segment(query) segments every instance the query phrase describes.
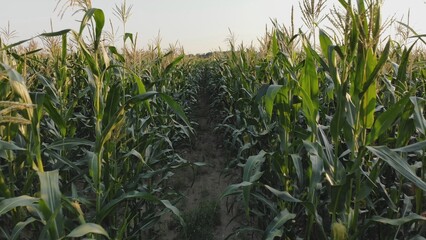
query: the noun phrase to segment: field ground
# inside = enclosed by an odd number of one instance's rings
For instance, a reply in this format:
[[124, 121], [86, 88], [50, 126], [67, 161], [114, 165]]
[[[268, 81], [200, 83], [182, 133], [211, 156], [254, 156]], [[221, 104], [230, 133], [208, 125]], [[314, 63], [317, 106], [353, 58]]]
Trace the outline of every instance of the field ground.
[[[201, 211], [209, 204], [215, 206], [215, 213], [219, 216], [220, 220], [215, 222], [211, 233], [213, 234], [215, 240], [221, 240], [226, 238], [238, 225], [237, 221], [231, 221], [233, 217], [233, 213], [227, 211], [227, 199], [220, 199], [220, 197], [226, 187], [239, 177], [235, 174], [225, 174], [224, 171], [227, 159], [231, 157], [230, 154], [223, 145], [223, 140], [214, 132], [215, 124], [210, 119], [208, 94], [204, 88], [199, 95], [199, 100], [192, 118], [197, 123], [196, 128], [196, 138], [193, 142], [193, 146], [180, 149], [178, 151], [183, 158], [191, 162], [202, 162], [207, 165], [197, 168], [194, 173], [191, 168], [185, 168], [176, 173], [173, 186], [177, 189], [181, 190], [184, 197], [178, 207], [184, 215], [193, 212]], [[168, 229], [163, 229], [159, 239], [170, 240], [179, 239], [178, 233], [179, 224], [169, 217], [165, 222], [162, 227]], [[209, 218], [214, 216], [205, 216]], [[202, 228], [207, 226], [198, 226]]]

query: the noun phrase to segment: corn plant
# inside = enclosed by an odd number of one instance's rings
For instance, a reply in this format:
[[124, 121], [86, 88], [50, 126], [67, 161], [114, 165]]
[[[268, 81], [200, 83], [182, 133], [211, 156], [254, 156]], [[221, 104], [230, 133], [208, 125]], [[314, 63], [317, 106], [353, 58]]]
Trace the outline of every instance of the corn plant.
[[[230, 185], [223, 195], [239, 199], [248, 224], [235, 231], [235, 236], [244, 232], [262, 235], [264, 239], [303, 237], [309, 239], [356, 239], [367, 236], [377, 239], [384, 238], [415, 237], [424, 232], [424, 178], [422, 174], [423, 158], [423, 100], [418, 94], [416, 85], [423, 83], [411, 79], [409, 71], [410, 57], [414, 45], [393, 53], [392, 46], [396, 43], [388, 38], [382, 38], [382, 25], [380, 21], [380, 1], [357, 1], [356, 5], [348, 1], [339, 1], [342, 11], [338, 32], [342, 32], [343, 36], [331, 37], [322, 29], [318, 34], [319, 52], [302, 31], [289, 37], [288, 32], [276, 27], [271, 31], [267, 46], [269, 50], [250, 68], [245, 68], [232, 54], [247, 55], [249, 50], [232, 51], [228, 60], [220, 62], [229, 74], [221, 74], [226, 80], [219, 82], [228, 92], [243, 90], [252, 94], [240, 95], [238, 100], [227, 96], [215, 101], [226, 101], [232, 114], [224, 119], [229, 122], [225, 127], [233, 130], [230, 136], [237, 145], [237, 165], [242, 167], [242, 182]], [[251, 129], [265, 125], [261, 122], [271, 123], [269, 129], [263, 132], [268, 138], [269, 144], [260, 144], [264, 138]], [[248, 88], [246, 83], [238, 79], [253, 74], [256, 79]], [[282, 47], [297, 40], [299, 48], [291, 50]], [[237, 102], [248, 102], [245, 107], [238, 106]], [[251, 131], [244, 132], [250, 125]], [[290, 51], [297, 51], [296, 56]], [[255, 72], [251, 69], [262, 69]]]
[[[37, 51], [20, 53], [14, 49], [28, 40], [1, 47], [2, 60], [1, 77], [2, 88], [0, 133], [1, 147], [0, 187], [2, 194], [0, 205], [1, 233], [4, 238], [31, 238], [35, 236], [48, 239], [89, 236], [119, 238], [137, 238], [143, 236], [153, 236], [155, 224], [166, 211], [172, 211], [184, 225], [178, 209], [171, 204], [179, 200], [180, 195], [169, 186], [168, 182], [177, 168], [195, 165], [183, 159], [174, 152], [175, 142], [184, 142], [193, 136], [194, 132], [184, 110], [171, 96], [175, 96], [181, 103], [186, 95], [176, 97], [171, 90], [180, 91], [186, 80], [181, 71], [190, 71], [190, 67], [178, 70], [177, 64], [184, 58], [180, 56], [163, 66], [163, 52], [158, 52], [159, 60], [152, 66], [142, 62], [149, 69], [153, 66], [161, 73], [145, 81], [143, 76], [138, 75], [140, 69], [130, 69], [126, 62], [129, 56], [121, 54], [114, 46], [104, 47], [101, 41], [105, 19], [103, 10], [86, 7], [79, 31], [67, 30], [51, 33], [44, 33], [40, 37], [55, 38], [61, 47], [59, 52], [55, 50], [44, 53]], [[85, 31], [89, 35], [88, 39], [84, 38]], [[176, 77], [178, 82], [170, 81]]]

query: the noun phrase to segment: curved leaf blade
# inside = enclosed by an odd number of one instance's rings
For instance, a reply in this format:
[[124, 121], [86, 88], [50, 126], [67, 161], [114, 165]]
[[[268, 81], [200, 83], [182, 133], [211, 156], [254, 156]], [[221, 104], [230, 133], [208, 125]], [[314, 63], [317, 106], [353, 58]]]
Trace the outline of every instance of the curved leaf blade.
[[0, 216], [13, 209], [17, 207], [19, 207], [30, 206], [39, 201], [39, 198], [31, 197], [26, 195], [22, 195], [22, 196], [6, 199], [2, 200], [0, 203]]
[[297, 203], [302, 202], [302, 201], [294, 197], [289, 193], [286, 191], [280, 191], [271, 187], [267, 185], [264, 186], [276, 196], [281, 199], [287, 202], [293, 202]]
[[13, 228], [11, 237], [9, 238], [12, 240], [19, 239], [20, 234], [25, 227], [29, 224], [33, 223], [34, 222], [38, 220], [36, 219], [32, 217], [31, 217], [26, 220], [22, 222], [17, 223], [14, 228]]
[[283, 232], [281, 228], [287, 221], [295, 218], [297, 214], [288, 213], [290, 212], [286, 209], [282, 211], [281, 211], [279, 215], [275, 217], [271, 223], [268, 226], [265, 231], [263, 239], [268, 240], [272, 240], [276, 237], [281, 237], [283, 233]]
[[82, 237], [86, 235], [91, 233], [93, 234], [97, 234], [102, 235], [110, 239], [110, 238], [106, 230], [101, 226], [97, 224], [91, 223], [86, 223], [77, 227], [68, 234], [67, 237], [74, 238]]
[[367, 149], [375, 155], [383, 160], [391, 166], [391, 167], [402, 175], [424, 191], [426, 191], [426, 183], [413, 172], [410, 167], [406, 160], [404, 159], [399, 155], [387, 147], [385, 146], [376, 146], [378, 147], [367, 146]]
[[426, 221], [426, 217], [424, 217], [414, 213], [412, 213], [407, 216], [401, 218], [395, 219], [384, 218], [379, 216], [374, 216], [372, 219], [372, 221], [379, 222], [385, 224], [396, 226], [399, 226], [412, 221]]

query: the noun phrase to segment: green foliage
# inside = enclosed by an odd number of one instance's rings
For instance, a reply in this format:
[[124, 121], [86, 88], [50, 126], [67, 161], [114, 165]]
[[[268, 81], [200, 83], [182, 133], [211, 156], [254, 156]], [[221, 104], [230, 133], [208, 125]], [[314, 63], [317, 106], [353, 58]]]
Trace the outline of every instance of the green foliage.
[[[425, 144], [426, 128], [424, 91], [426, 75], [424, 56], [414, 50], [417, 43], [424, 43], [422, 36], [411, 30], [417, 40], [406, 46], [383, 36], [379, 0], [350, 2], [339, 0], [340, 7], [329, 16], [335, 32], [330, 36], [322, 25], [324, 1], [305, 1], [301, 6], [309, 32], [296, 31], [273, 22], [274, 28], [262, 38], [259, 50], [230, 44], [232, 50], [204, 59], [194, 59], [175, 49], [163, 51], [158, 44], [145, 51], [136, 49], [137, 36], [124, 31], [122, 52], [114, 46], [104, 46], [105, 12], [81, 1], [84, 14], [78, 31], [68, 29], [36, 36], [58, 44], [43, 50], [23, 51], [19, 49], [29, 39], [6, 45], [0, 43], [0, 237], [7, 239], [111, 238], [124, 239], [154, 238], [156, 224], [166, 212], [173, 214], [182, 227], [182, 239], [213, 239], [213, 230], [219, 219], [218, 202], [205, 202], [192, 212], [183, 214], [174, 206], [182, 197], [172, 186], [175, 169], [198, 166], [181, 158], [175, 149], [190, 144], [195, 133], [190, 117], [200, 86], [208, 88], [212, 120], [219, 123], [216, 128], [233, 154], [225, 170], [237, 168], [242, 178], [226, 188], [221, 199], [229, 198], [243, 224], [229, 237], [251, 234], [253, 238], [276, 239], [421, 239], [425, 233], [426, 171]], [[131, 9], [124, 5], [115, 10], [124, 27]]]
[[235, 153], [235, 158], [229, 162], [228, 168], [247, 166], [258, 152], [265, 152], [261, 167], [256, 171], [242, 171], [241, 181], [229, 186], [222, 195], [238, 202], [232, 206], [246, 213], [245, 223], [234, 232], [251, 231], [255, 237], [288, 239], [357, 239], [362, 238], [377, 239], [392, 238], [409, 239], [424, 233], [424, 220], [419, 216], [425, 212], [425, 186], [426, 182], [424, 148], [424, 100], [418, 86], [424, 84], [424, 77], [418, 77], [424, 64], [419, 59], [424, 59], [422, 55], [413, 55], [414, 44], [405, 48], [382, 34], [383, 26], [380, 21], [381, 1], [340, 1], [340, 10], [335, 9], [332, 23], [336, 29], [332, 37], [320, 28], [317, 40], [315, 34], [321, 14], [311, 9], [321, 9], [321, 2], [312, 1], [304, 6], [305, 20], [311, 17], [310, 31], [306, 36], [302, 31], [295, 35], [292, 29], [277, 25], [265, 36], [259, 53], [241, 46], [238, 50], [231, 44], [231, 52], [217, 55], [210, 74], [209, 85], [212, 92], [212, 107], [221, 109], [221, 123], [218, 128]]
[[32, 54], [20, 53], [17, 47], [31, 39], [0, 47], [3, 57], [0, 66], [0, 236], [7, 239], [28, 238], [56, 239], [70, 237], [133, 239], [143, 236], [155, 237], [153, 229], [163, 214], [170, 211], [185, 224], [179, 211], [174, 205], [181, 197], [169, 184], [176, 168], [197, 166], [179, 157], [175, 150], [179, 145], [189, 144], [195, 133], [187, 116], [196, 101], [198, 76], [193, 63], [184, 59], [184, 55], [172, 51], [164, 52], [156, 50], [121, 54], [114, 46], [105, 47], [103, 41], [105, 18], [103, 10], [87, 7], [78, 31], [66, 30], [37, 36], [47, 39], [57, 39], [59, 48], [46, 49], [49, 53]]

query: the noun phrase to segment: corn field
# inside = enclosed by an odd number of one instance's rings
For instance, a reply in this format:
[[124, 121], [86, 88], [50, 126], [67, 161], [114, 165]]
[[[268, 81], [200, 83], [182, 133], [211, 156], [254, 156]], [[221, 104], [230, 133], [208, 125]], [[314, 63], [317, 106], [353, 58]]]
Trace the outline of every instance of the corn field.
[[135, 35], [125, 32], [123, 48], [105, 43], [105, 15], [101, 9], [86, 6], [79, 30], [68, 29], [39, 35], [48, 47], [32, 49], [24, 46], [32, 39], [10, 44], [0, 38], [0, 239], [71, 239], [85, 237], [91, 239], [159, 239], [158, 226], [167, 214], [180, 226], [169, 231], [181, 231], [187, 226], [178, 205], [184, 196], [173, 185], [178, 169], [202, 169], [206, 163], [185, 160], [178, 150], [193, 145], [197, 132], [192, 118], [200, 93], [208, 93], [209, 115], [215, 125], [215, 132], [231, 153], [223, 172], [224, 177], [237, 174], [238, 181], [230, 184], [219, 198], [233, 214], [238, 225], [226, 239], [426, 239], [426, 125], [425, 112], [426, 72], [425, 39], [407, 25], [398, 23], [410, 31], [410, 41], [399, 42], [384, 34], [385, 25], [381, 21], [381, 1], [371, 0], [348, 1], [339, 0], [339, 4], [329, 16], [330, 28], [318, 28], [322, 1], [302, 1], [303, 20], [309, 31], [305, 32], [273, 21], [273, 27], [260, 41], [260, 49], [230, 43], [230, 51], [218, 52], [206, 57], [187, 56], [181, 49], [162, 50], [159, 43], [144, 51], [137, 49]]

